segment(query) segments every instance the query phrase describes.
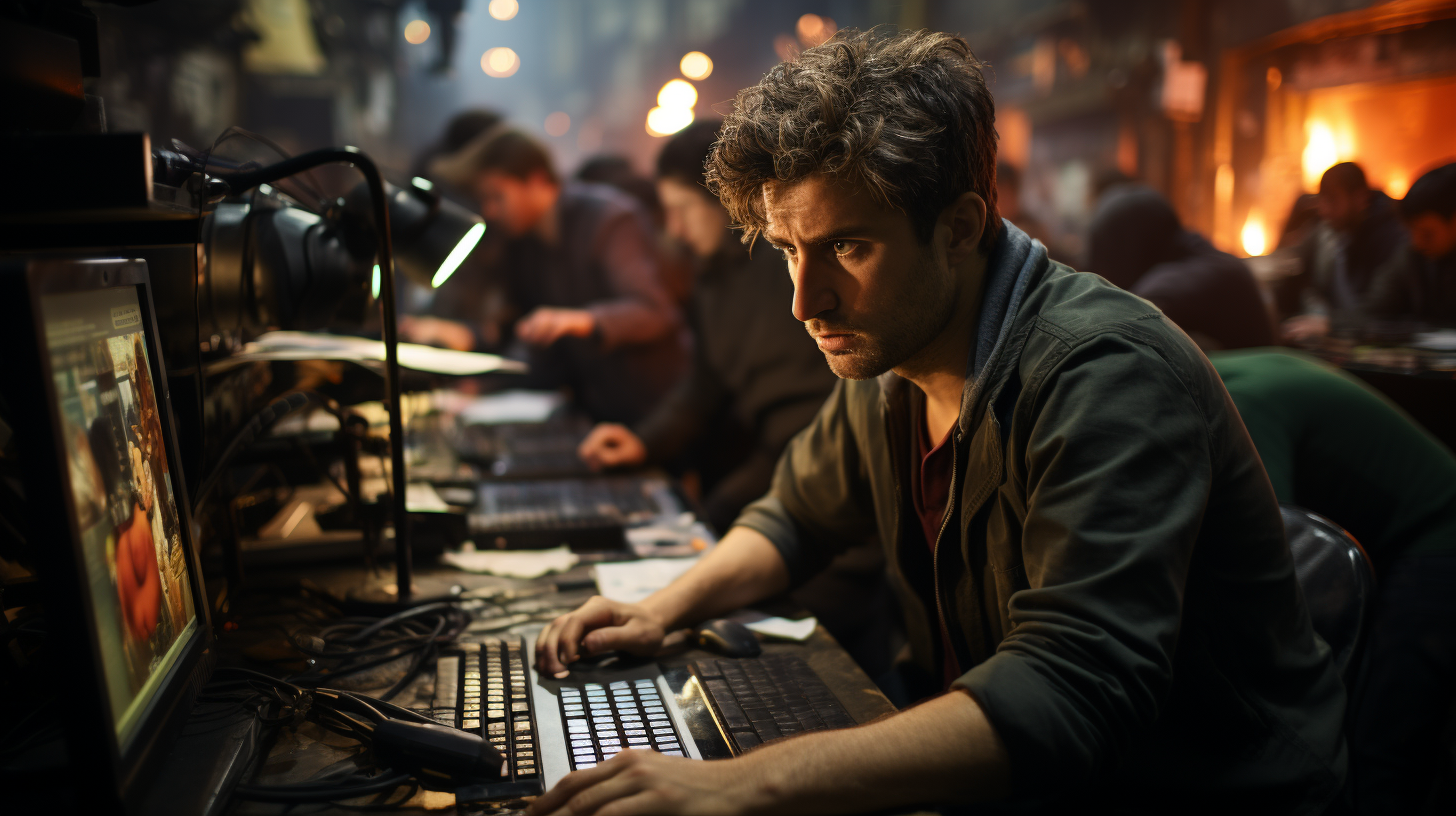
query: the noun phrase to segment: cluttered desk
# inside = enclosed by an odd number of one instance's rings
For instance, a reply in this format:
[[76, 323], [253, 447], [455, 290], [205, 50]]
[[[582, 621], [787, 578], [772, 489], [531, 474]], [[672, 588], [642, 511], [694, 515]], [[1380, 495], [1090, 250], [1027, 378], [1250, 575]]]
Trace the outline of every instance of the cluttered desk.
[[[680, 634], [675, 647], [653, 659], [600, 655], [563, 678], [541, 677], [534, 668], [534, 636], [543, 623], [596, 593], [631, 602], [666, 584], [713, 544], [713, 536], [663, 473], [596, 475], [550, 465], [581, 438], [581, 425], [550, 406], [522, 423], [518, 404], [547, 398], [512, 393], [464, 401], [449, 391], [409, 399], [405, 527], [421, 531], [412, 554], [386, 510], [397, 495], [386, 419], [296, 392], [273, 402], [241, 431], [223, 459], [227, 475], [203, 479], [196, 494], [215, 503], [206, 528], [195, 519], [183, 468], [147, 264], [132, 260], [45, 258], [11, 264], [3, 277], [10, 299], [8, 381], [33, 383], [46, 397], [27, 407], [8, 405], [7, 426], [18, 429], [10, 475], [22, 481], [26, 533], [48, 529], [61, 545], [29, 549], [46, 581], [10, 619], [14, 630], [41, 620], [62, 649], [30, 652], [59, 683], [9, 690], [34, 696], [32, 713], [9, 723], [8, 745], [37, 747], [29, 794], [62, 808], [96, 806], [139, 813], [278, 813], [304, 802], [342, 811], [359, 807], [471, 811], [516, 808], [566, 775], [635, 748], [701, 759], [729, 757], [795, 733], [864, 723], [895, 709], [814, 620], [747, 612]], [[324, 522], [350, 539], [343, 548], [318, 548]], [[79, 788], [61, 784], [80, 766], [97, 783]], [[226, 567], [214, 582], [203, 571], [209, 560]], [[248, 552], [269, 551], [272, 558], [247, 561]]]

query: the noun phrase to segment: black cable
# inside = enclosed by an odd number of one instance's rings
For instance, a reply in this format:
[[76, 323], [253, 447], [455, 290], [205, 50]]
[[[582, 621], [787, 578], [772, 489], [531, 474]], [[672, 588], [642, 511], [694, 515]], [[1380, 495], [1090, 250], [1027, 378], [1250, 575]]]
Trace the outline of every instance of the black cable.
[[223, 451], [213, 469], [201, 483], [193, 500], [194, 511], [200, 507], [217, 484], [232, 458], [248, 446], [265, 430], [280, 419], [298, 409], [324, 399], [316, 392], [294, 392], [271, 402], [249, 420]]
[[322, 787], [310, 784], [259, 786], [254, 785], [238, 786], [235, 790], [235, 795], [242, 799], [278, 803], [313, 802], [325, 802], [336, 799], [350, 798], [394, 788], [411, 780], [411, 774], [400, 774], [364, 784], [348, 787]]

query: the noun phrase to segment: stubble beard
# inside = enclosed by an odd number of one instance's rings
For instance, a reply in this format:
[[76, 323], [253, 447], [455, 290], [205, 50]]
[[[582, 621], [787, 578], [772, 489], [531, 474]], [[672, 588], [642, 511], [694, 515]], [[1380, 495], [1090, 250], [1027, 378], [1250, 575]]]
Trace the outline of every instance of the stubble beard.
[[875, 378], [904, 363], [924, 348], [942, 332], [951, 320], [956, 306], [955, 289], [951, 278], [938, 275], [930, 258], [922, 257], [908, 273], [906, 290], [889, 296], [882, 302], [869, 304], [869, 321], [849, 321], [832, 312], [822, 314], [804, 323], [811, 336], [828, 332], [845, 332], [854, 334], [859, 340], [858, 347], [850, 350], [823, 352], [830, 370], [841, 379], [862, 380]]

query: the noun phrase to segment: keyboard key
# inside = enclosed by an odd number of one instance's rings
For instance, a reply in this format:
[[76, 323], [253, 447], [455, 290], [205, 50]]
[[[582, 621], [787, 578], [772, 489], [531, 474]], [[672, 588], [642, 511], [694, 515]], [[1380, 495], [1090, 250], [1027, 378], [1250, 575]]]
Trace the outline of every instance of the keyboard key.
[[660, 753], [665, 755], [678, 756], [685, 756], [681, 750], [665, 750]]
[[582, 762], [575, 765], [576, 769], [581, 770], [596, 767], [597, 763], [595, 762]]
[[570, 739], [570, 745], [575, 748], [593, 747], [593, 742], [589, 739]]
[[740, 752], [745, 752], [758, 745], [762, 742], [757, 734], [751, 731], [733, 731], [731, 733], [733, 740]]

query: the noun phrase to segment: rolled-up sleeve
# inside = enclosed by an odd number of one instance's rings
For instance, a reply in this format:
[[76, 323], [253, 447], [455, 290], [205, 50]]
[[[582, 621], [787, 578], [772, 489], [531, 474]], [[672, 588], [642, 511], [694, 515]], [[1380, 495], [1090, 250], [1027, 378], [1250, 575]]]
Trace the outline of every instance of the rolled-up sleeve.
[[1170, 692], [1187, 574], [1213, 479], [1210, 435], [1203, 415], [1187, 386], [1156, 350], [1121, 335], [1102, 335], [1071, 349], [1036, 390], [1032, 403], [1014, 420], [1028, 428], [1022, 450], [1011, 450], [1017, 461], [1012, 478], [1024, 478], [1027, 498], [1021, 562], [1030, 588], [1015, 592], [1009, 602], [1010, 630], [993, 655], [954, 682], [974, 694], [1009, 750], [1015, 790], [1029, 792], [1044, 784], [1043, 769], [1057, 768], [1059, 781], [1074, 784], [1115, 760], [1122, 748], [1147, 736]]
[[791, 440], [779, 460], [769, 494], [745, 508], [734, 524], [754, 530], [765, 536], [776, 546], [789, 570], [791, 586], [798, 586], [822, 570], [834, 556], [854, 545], [874, 539], [877, 527], [868, 478], [858, 442], [850, 424], [846, 382], [839, 382], [810, 425]]

